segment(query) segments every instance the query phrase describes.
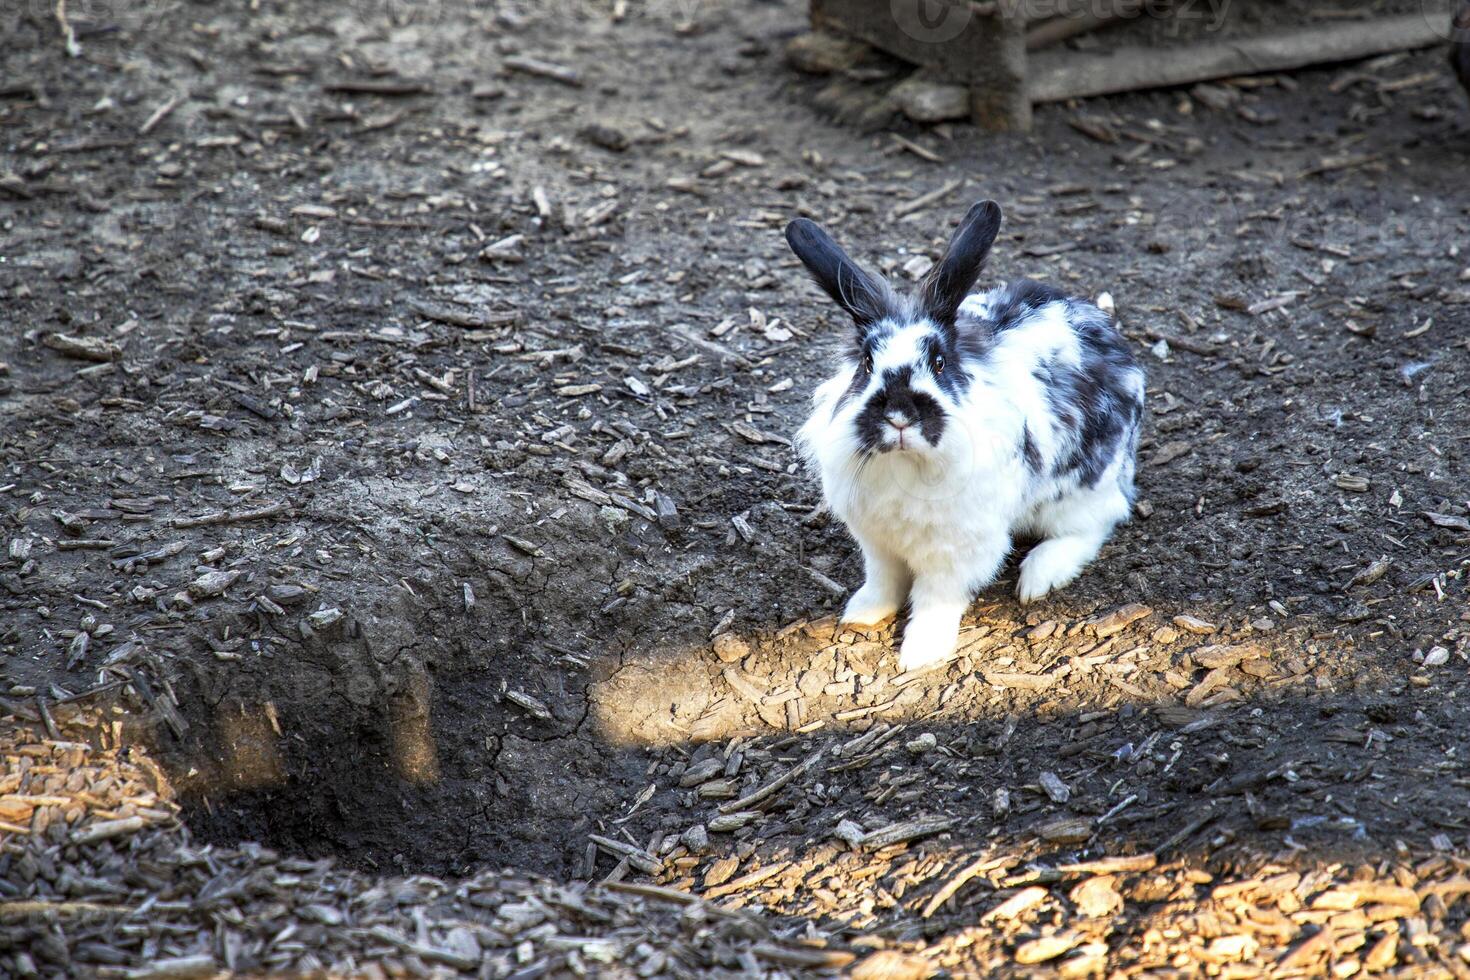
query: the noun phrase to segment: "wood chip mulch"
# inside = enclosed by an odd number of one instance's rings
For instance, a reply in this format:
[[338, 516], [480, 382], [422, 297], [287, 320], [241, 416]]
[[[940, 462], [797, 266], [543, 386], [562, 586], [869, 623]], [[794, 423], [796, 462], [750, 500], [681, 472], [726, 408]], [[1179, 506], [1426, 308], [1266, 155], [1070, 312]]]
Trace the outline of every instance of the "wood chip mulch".
[[[1262, 855], [1258, 861], [1191, 856], [1123, 855], [1067, 865], [1048, 863], [1024, 846], [975, 855], [931, 848], [930, 827], [869, 841], [866, 836], [746, 874], [704, 894], [646, 882], [562, 883], [512, 871], [488, 871], [454, 882], [426, 876], [375, 878], [249, 844], [229, 849], [195, 844], [179, 817], [166, 779], [141, 750], [50, 738], [40, 728], [9, 718], [0, 729], [0, 974], [19, 977], [90, 976], [136, 979], [230, 976], [767, 976], [845, 973], [861, 978], [991, 974], [1158, 977], [1349, 976], [1457, 977], [1470, 975], [1470, 861], [1448, 851], [1349, 866]], [[932, 922], [934, 929], [893, 931], [881, 923], [904, 912]], [[807, 923], [849, 921], [844, 948]], [[841, 907], [854, 901], [869, 927], [855, 931]]]
[[849, 964], [854, 955], [782, 935], [749, 913], [723, 910], [696, 897], [650, 884], [565, 885], [511, 871], [486, 871], [466, 880], [446, 881], [427, 876], [375, 879], [336, 868], [330, 860], [301, 860], [248, 844], [229, 849], [197, 845], [181, 822], [161, 775], [138, 749], [100, 749], [83, 742], [51, 739], [12, 718], [0, 720], [0, 975], [19, 977], [93, 976], [151, 980], [231, 975], [384, 977], [454, 975], [493, 977], [775, 975], [795, 968], [820, 971]]

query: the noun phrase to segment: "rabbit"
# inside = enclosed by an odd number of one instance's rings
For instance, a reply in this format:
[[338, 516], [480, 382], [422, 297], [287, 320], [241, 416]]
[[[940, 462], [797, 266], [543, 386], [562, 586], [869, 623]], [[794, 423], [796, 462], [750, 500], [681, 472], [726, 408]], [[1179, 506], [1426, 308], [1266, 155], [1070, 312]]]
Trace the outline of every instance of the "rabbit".
[[1145, 399], [1145, 379], [1117, 325], [1112, 298], [1104, 293], [1094, 304], [1029, 279], [971, 294], [1002, 223], [1001, 208], [989, 199], [970, 207], [941, 258], [906, 297], [858, 267], [815, 222], [801, 217], [787, 225], [786, 241], [815, 280], [852, 319], [857, 329], [836, 373], [814, 391], [812, 413], [797, 435], [796, 448], [820, 480], [828, 506], [861, 546], [866, 580], [844, 607], [841, 622], [866, 627], [888, 619], [908, 600], [910, 613], [900, 651], [899, 670], [915, 670], [946, 662], [955, 650], [962, 615], [973, 597], [994, 580], [1017, 535], [1042, 539], [1021, 561], [1017, 596], [1028, 603], [1074, 580], [1132, 509], [1136, 452]]

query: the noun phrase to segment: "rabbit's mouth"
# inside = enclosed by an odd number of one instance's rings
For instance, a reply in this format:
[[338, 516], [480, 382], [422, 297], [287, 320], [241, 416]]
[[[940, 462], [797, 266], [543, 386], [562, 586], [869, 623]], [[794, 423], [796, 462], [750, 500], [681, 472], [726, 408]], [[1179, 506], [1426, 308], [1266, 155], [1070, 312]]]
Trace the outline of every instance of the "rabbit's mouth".
[[934, 448], [924, 432], [924, 427], [915, 420], [891, 417], [885, 420], [880, 431], [877, 448], [880, 453], [898, 452], [907, 454], [923, 452]]

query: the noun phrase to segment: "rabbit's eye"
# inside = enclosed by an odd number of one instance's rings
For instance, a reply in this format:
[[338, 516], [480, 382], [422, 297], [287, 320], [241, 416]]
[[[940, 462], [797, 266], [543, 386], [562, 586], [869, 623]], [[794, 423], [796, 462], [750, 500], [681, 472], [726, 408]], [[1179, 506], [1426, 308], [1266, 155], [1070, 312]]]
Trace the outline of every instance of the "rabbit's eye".
[[871, 375], [874, 369], [874, 360], [872, 354], [870, 353], [864, 355], [862, 367], [865, 374]]
[[942, 374], [945, 367], [945, 358], [941, 355], [936, 355], [933, 360], [932, 365], [933, 372], [936, 376]]

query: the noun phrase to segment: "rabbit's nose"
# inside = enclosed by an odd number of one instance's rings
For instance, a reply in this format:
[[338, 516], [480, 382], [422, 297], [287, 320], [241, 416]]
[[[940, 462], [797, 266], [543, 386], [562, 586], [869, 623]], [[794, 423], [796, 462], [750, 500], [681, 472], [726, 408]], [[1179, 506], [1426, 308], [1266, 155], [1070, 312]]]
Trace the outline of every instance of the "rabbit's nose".
[[896, 391], [891, 390], [885, 393], [885, 402], [884, 406], [887, 418], [892, 418], [896, 416], [908, 419], [912, 419], [917, 416], [917, 407], [910, 391], [900, 389]]
[[886, 414], [885, 418], [888, 423], [897, 429], [902, 430], [913, 424], [912, 421], [908, 415], [899, 411], [891, 411]]

